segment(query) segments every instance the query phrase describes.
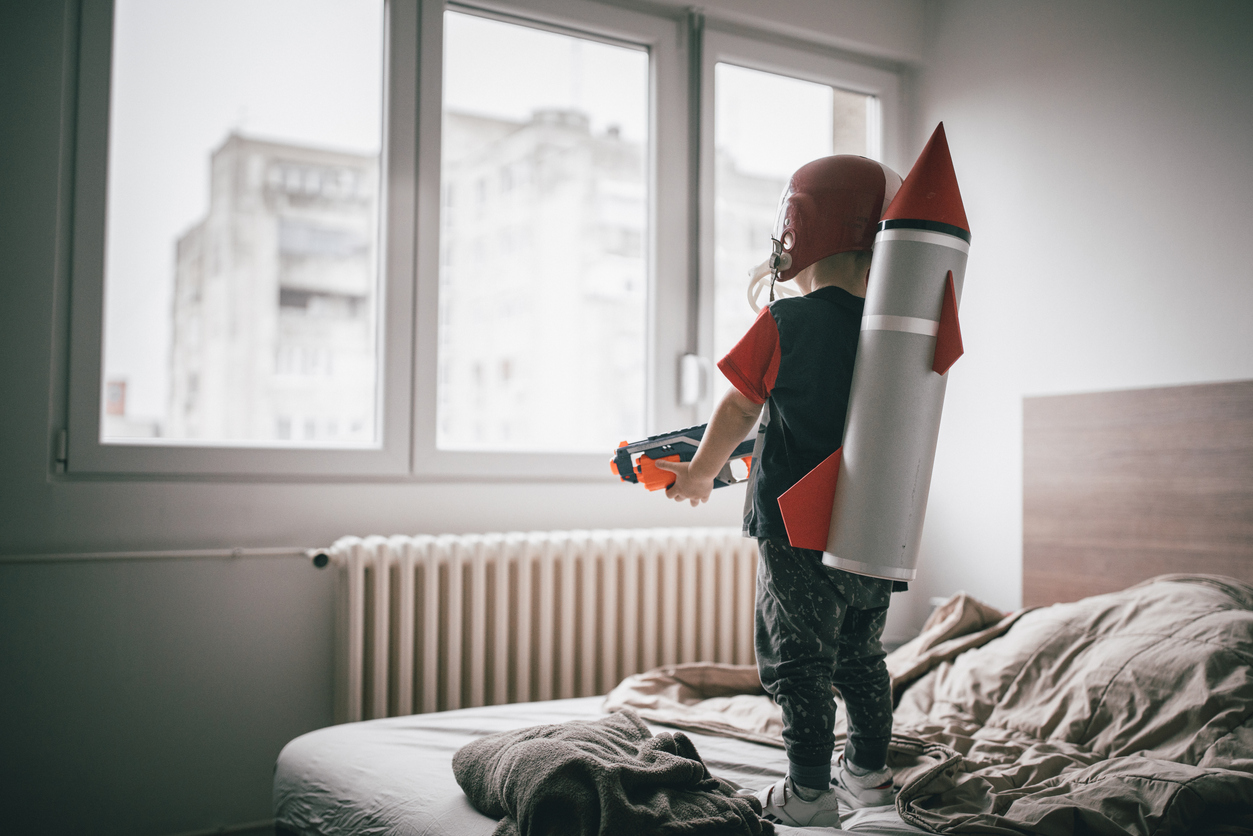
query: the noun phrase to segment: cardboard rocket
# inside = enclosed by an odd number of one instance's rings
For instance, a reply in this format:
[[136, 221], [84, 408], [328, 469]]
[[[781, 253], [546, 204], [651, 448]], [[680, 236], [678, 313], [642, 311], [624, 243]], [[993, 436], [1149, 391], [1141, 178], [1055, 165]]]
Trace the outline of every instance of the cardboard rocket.
[[942, 123], [936, 129], [881, 220], [875, 241], [842, 446], [778, 499], [791, 545], [824, 551], [824, 564], [860, 574], [903, 581], [914, 579], [949, 367], [963, 354], [958, 312], [971, 237]]

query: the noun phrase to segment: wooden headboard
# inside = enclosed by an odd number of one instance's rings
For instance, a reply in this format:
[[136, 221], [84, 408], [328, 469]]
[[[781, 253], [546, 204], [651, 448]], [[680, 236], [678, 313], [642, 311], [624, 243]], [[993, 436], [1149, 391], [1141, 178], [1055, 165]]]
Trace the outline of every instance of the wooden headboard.
[[1253, 582], [1253, 381], [1024, 399], [1024, 498], [1023, 605], [1044, 605], [1118, 590], [1156, 575], [1175, 572], [1222, 574]]

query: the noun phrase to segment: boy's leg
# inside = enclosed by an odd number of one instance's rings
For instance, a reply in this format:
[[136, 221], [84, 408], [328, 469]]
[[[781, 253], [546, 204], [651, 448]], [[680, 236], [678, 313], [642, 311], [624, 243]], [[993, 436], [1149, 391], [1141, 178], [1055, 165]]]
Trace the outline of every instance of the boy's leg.
[[833, 681], [844, 699], [848, 723], [848, 740], [844, 754], [845, 760], [864, 771], [874, 772], [884, 767], [892, 728], [892, 703], [890, 679], [886, 666], [881, 639], [886, 620], [887, 607], [859, 609], [850, 607], [846, 613], [837, 646], [837, 659]]
[[789, 775], [797, 785], [821, 790], [829, 787], [836, 708], [831, 689], [840, 629], [847, 607], [847, 602], [827, 576], [819, 552], [796, 549], [782, 542], [761, 540], [757, 580], [755, 641], [759, 673], [764, 688], [783, 709], [783, 737], [789, 762]]

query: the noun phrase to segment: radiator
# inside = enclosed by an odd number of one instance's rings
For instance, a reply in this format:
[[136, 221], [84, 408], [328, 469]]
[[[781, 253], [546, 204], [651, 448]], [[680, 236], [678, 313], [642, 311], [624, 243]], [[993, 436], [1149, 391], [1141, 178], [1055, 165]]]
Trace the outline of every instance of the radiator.
[[756, 546], [736, 529], [675, 529], [571, 531], [447, 536], [343, 537], [329, 552], [337, 573], [335, 719], [340, 722], [467, 707], [603, 694], [626, 676], [664, 664], [699, 661], [751, 664]]

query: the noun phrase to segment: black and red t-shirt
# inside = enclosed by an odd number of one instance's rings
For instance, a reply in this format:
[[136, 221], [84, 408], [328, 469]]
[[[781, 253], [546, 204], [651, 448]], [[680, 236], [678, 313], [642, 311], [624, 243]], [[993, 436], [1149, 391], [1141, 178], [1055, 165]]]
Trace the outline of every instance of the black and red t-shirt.
[[778, 504], [778, 497], [841, 446], [864, 304], [864, 300], [836, 287], [823, 287], [807, 295], [777, 300], [761, 310], [753, 325], [717, 366], [740, 392], [755, 403], [768, 403], [763, 443], [751, 475], [745, 517], [745, 534], [763, 539], [788, 539]]

